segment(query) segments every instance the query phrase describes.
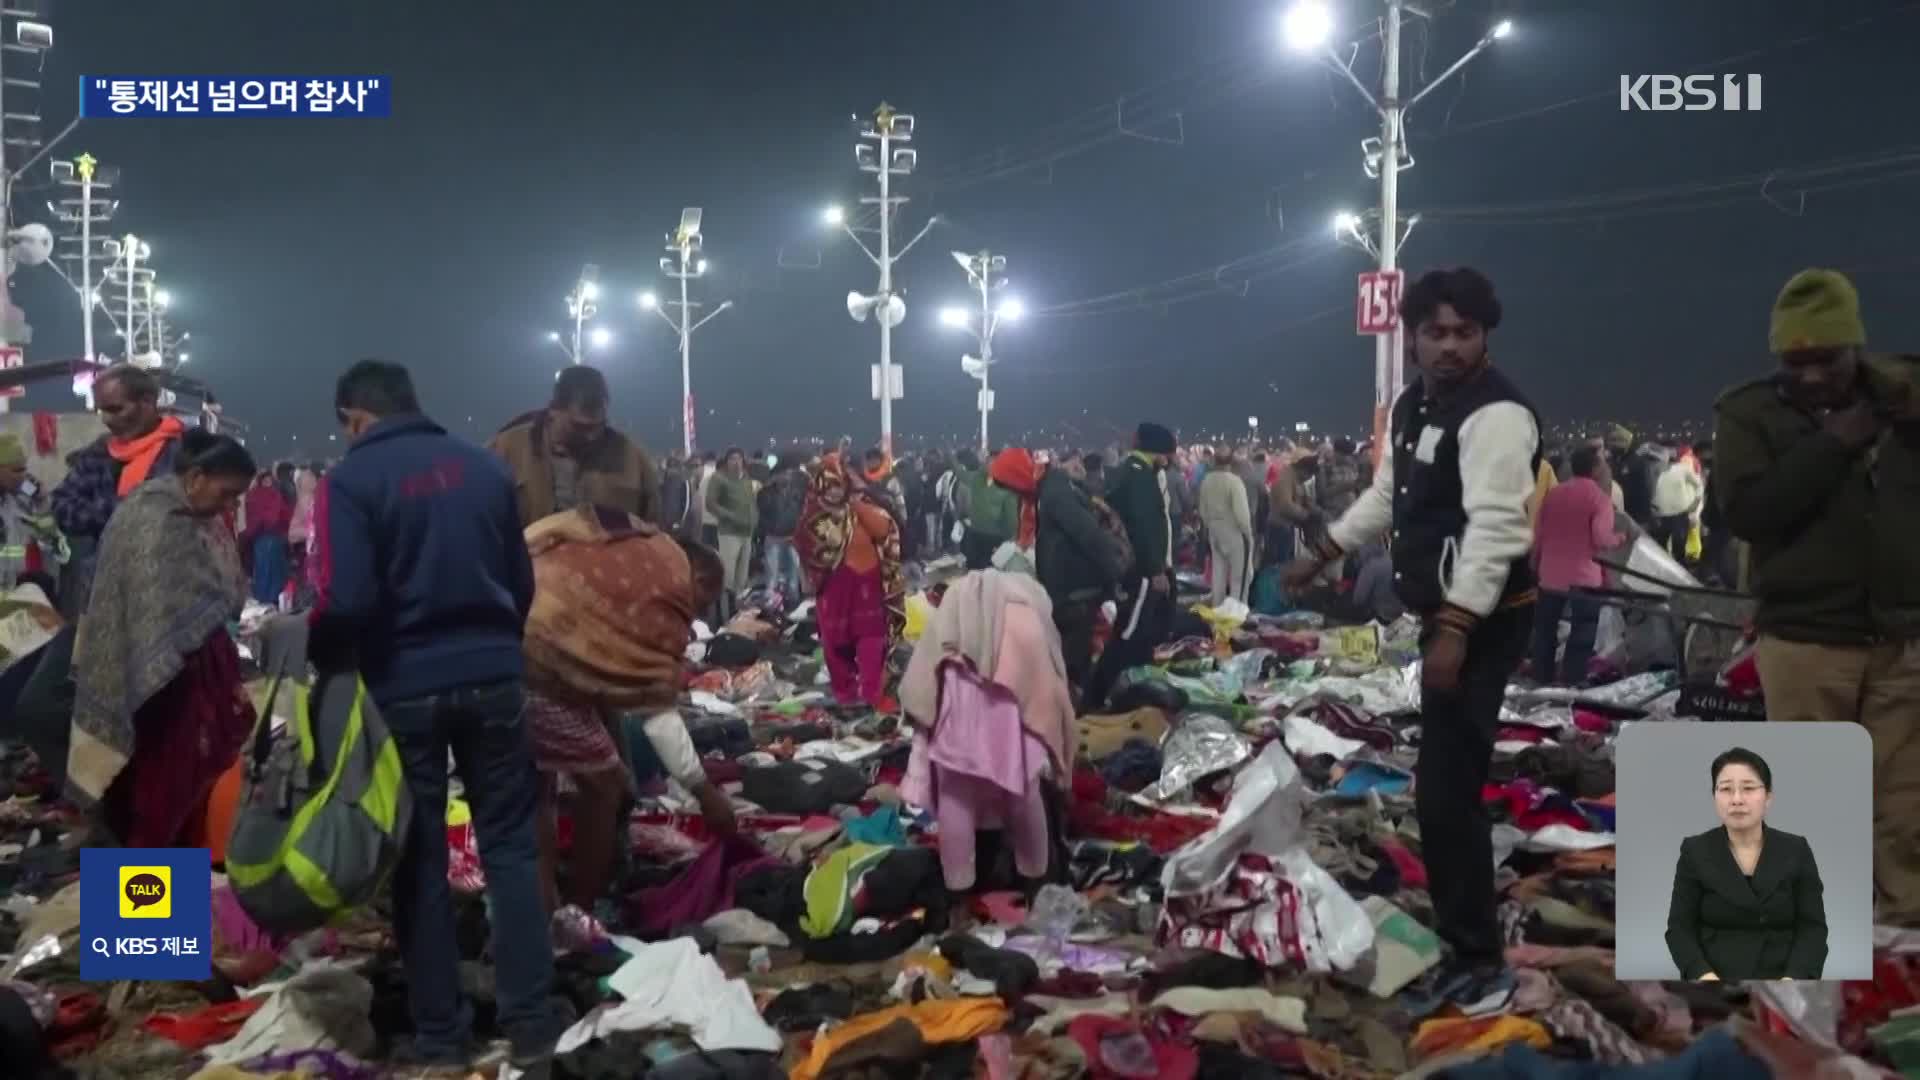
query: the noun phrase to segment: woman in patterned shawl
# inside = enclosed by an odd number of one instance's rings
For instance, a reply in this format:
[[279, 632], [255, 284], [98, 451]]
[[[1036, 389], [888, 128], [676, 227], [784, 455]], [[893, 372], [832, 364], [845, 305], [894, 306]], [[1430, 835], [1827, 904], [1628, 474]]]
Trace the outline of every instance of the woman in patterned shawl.
[[75, 695], [68, 763], [68, 795], [80, 806], [101, 812], [106, 828], [127, 847], [201, 846], [205, 804], [216, 780], [232, 765], [254, 725], [254, 710], [244, 692], [238, 650], [226, 627], [239, 613], [247, 595], [234, 532], [226, 519], [254, 477], [255, 465], [247, 451], [231, 438], [191, 429], [182, 436], [174, 458], [174, 471], [141, 484], [121, 500], [102, 535], [89, 605], [79, 622], [74, 650]]
[[[537, 585], [524, 636], [529, 723], [542, 782], [537, 830], [543, 887], [557, 946], [584, 949], [606, 934], [590, 912], [608, 885], [623, 801], [637, 782], [671, 777], [694, 795], [710, 831], [730, 834], [736, 826], [730, 800], [707, 777], [677, 709], [684, 659], [697, 612], [713, 602], [723, 584], [720, 560], [710, 549], [680, 540], [624, 510], [588, 505], [542, 518], [524, 531]], [[566, 891], [558, 889], [555, 777], [569, 775], [575, 788], [572, 849]], [[627, 761], [614, 732], [639, 731], [640, 739], [626, 739]]]
[[817, 599], [819, 631], [834, 695], [842, 707], [864, 703], [881, 712], [898, 712], [898, 704], [885, 694], [887, 654], [892, 643], [899, 640], [905, 625], [905, 587], [899, 526], [890, 513], [866, 494], [866, 483], [857, 470], [847, 470], [839, 452], [826, 455], [812, 477], [794, 542]]

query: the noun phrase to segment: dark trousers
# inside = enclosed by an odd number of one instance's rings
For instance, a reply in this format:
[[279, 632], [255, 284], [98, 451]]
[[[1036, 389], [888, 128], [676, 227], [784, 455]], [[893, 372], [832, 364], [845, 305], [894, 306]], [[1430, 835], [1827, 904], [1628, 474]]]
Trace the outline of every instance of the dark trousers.
[[1648, 535], [1678, 561], [1685, 562], [1687, 539], [1691, 529], [1691, 516], [1686, 514], [1656, 517], [1652, 520]]
[[1437, 932], [1459, 963], [1478, 967], [1502, 963], [1504, 944], [1497, 918], [1490, 817], [1482, 801], [1482, 789], [1488, 779], [1499, 712], [1508, 680], [1525, 654], [1534, 614], [1530, 605], [1497, 610], [1471, 632], [1457, 690], [1446, 694], [1422, 690], [1421, 740], [1415, 767], [1415, 803]]
[[989, 536], [968, 527], [963, 534], [961, 548], [969, 572], [991, 568], [993, 555], [1003, 541], [1001, 538]]
[[[1532, 649], [1532, 675], [1538, 681], [1544, 683], [1557, 681], [1567, 686], [1579, 686], [1586, 682], [1588, 667], [1594, 653], [1601, 602], [1597, 597], [1541, 590], [1534, 615]], [[1570, 625], [1563, 658], [1556, 668], [1555, 660], [1558, 649], [1558, 628], [1563, 615]]]
[[470, 687], [387, 705], [381, 712], [398, 749], [414, 803], [403, 860], [394, 877], [395, 935], [407, 971], [409, 1007], [419, 1051], [433, 1060], [466, 1061], [472, 1016], [460, 996], [459, 956], [450, 886], [445, 818], [448, 792], [448, 756], [451, 751], [473, 813], [473, 824], [489, 898], [499, 1023], [518, 1056], [548, 1052], [559, 1033], [548, 1003], [554, 975], [549, 920], [541, 894], [535, 833], [537, 781], [522, 684], [517, 680]]
[[1111, 636], [1094, 669], [1083, 703], [1086, 711], [1096, 712], [1105, 707], [1108, 696], [1121, 674], [1130, 668], [1151, 663], [1155, 649], [1165, 641], [1170, 631], [1174, 608], [1171, 594], [1152, 591], [1146, 578], [1138, 578], [1125, 584], [1118, 599], [1118, 612]]
[[1075, 694], [1083, 694], [1089, 683], [1093, 669], [1093, 639], [1102, 597], [1098, 593], [1079, 599], [1064, 597], [1055, 598], [1053, 608], [1054, 622], [1059, 633], [1068, 682]]

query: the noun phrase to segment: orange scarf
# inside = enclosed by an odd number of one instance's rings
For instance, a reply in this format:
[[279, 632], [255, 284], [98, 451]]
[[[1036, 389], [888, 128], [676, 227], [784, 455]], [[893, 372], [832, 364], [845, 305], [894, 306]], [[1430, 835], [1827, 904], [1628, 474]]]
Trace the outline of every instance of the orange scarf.
[[146, 435], [126, 440], [110, 437], [107, 443], [107, 450], [111, 457], [122, 465], [116, 493], [123, 498], [146, 480], [167, 442], [178, 438], [184, 433], [184, 426], [176, 417], [164, 417], [156, 427]]

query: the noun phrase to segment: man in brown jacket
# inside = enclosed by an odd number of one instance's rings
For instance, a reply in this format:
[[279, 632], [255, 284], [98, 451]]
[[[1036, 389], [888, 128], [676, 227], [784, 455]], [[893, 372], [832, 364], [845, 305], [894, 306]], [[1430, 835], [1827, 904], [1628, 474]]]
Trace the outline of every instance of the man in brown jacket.
[[606, 416], [610, 393], [604, 374], [596, 368], [577, 364], [564, 370], [556, 381], [550, 406], [516, 418], [490, 441], [489, 448], [503, 460], [514, 479], [520, 514], [524, 525], [582, 505], [595, 505], [628, 512], [656, 525], [661, 524], [661, 492], [659, 474], [643, 448], [607, 425]]

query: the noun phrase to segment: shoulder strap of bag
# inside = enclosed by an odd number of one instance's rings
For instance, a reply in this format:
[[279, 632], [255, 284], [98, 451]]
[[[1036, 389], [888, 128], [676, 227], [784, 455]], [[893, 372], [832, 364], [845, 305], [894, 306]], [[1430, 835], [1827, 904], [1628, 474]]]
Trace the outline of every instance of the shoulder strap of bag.
[[276, 673], [270, 682], [268, 692], [257, 716], [250, 757], [253, 767], [257, 769], [265, 764], [271, 750], [274, 707], [283, 678], [281, 674]]

